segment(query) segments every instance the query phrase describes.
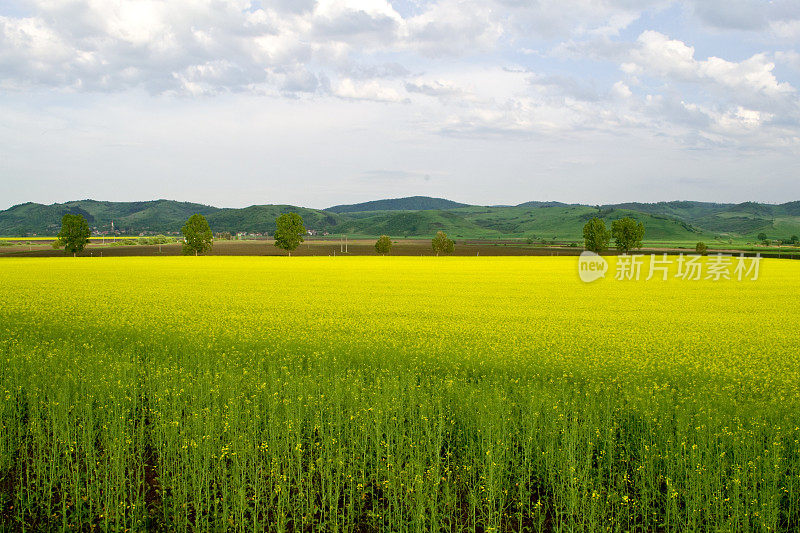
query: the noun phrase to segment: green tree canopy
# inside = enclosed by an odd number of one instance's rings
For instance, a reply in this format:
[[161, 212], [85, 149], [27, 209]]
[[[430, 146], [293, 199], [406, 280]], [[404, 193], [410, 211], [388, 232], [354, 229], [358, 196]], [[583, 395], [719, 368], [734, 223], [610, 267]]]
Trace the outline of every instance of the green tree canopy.
[[449, 254], [453, 253], [454, 249], [454, 242], [448, 238], [446, 233], [442, 231], [438, 231], [436, 235], [432, 240], [432, 246], [437, 256], [440, 254]]
[[210, 227], [205, 217], [200, 214], [193, 214], [184, 225], [181, 230], [185, 240], [183, 246], [183, 253], [187, 255], [192, 254], [197, 255], [209, 251], [213, 245], [213, 235]]
[[89, 241], [89, 238], [91, 233], [87, 222], [83, 216], [79, 214], [65, 214], [62, 218], [62, 225], [56, 241], [54, 243], [54, 247], [64, 247], [65, 252], [75, 254], [84, 250]]
[[583, 233], [585, 244], [585, 249], [599, 254], [607, 249], [611, 235], [602, 219], [595, 217], [586, 223], [583, 229]]
[[696, 253], [700, 255], [705, 255], [707, 251], [707, 246], [706, 244], [702, 242], [698, 242], [695, 249]]
[[391, 238], [387, 235], [381, 235], [379, 239], [375, 242], [375, 249], [377, 253], [384, 255], [390, 253], [393, 244]]
[[760, 241], [764, 241], [768, 238], [767, 237], [766, 233], [762, 232], [761, 232], [757, 235], [757, 239]]
[[643, 224], [629, 217], [626, 217], [612, 222], [612, 235], [615, 240], [615, 244], [618, 251], [626, 254], [631, 250], [635, 248], [641, 248], [645, 230]]
[[274, 245], [289, 252], [289, 256], [304, 240], [304, 236], [307, 231], [303, 223], [302, 217], [298, 213], [291, 212], [285, 213], [276, 218], [276, 229], [274, 237], [275, 240]]

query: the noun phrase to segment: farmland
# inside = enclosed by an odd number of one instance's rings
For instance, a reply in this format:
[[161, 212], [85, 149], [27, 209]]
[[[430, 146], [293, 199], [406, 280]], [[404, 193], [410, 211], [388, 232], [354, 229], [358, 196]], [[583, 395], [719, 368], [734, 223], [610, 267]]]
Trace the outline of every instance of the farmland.
[[[457, 239], [454, 251], [455, 256], [538, 256], [579, 255], [583, 250], [583, 243], [576, 241], [563, 241], [545, 244], [538, 242], [529, 243], [521, 239], [495, 240], [475, 240]], [[163, 244], [139, 244], [138, 238], [127, 238], [111, 243], [102, 244], [93, 240], [77, 257], [181, 256], [183, 251], [180, 243]], [[375, 239], [359, 238], [349, 238], [345, 253], [344, 239], [334, 238], [309, 238], [292, 252], [292, 256], [376, 256]], [[216, 240], [207, 255], [222, 256], [286, 256], [287, 252], [275, 246], [273, 239], [247, 240]], [[65, 257], [64, 249], [52, 249], [52, 237], [47, 242], [22, 240], [10, 241], [6, 247], [0, 237], [0, 257]], [[792, 246], [754, 246], [741, 243], [732, 244], [709, 241], [709, 250], [727, 253], [745, 252], [749, 254], [759, 253], [766, 257], [800, 257], [800, 248]], [[400, 256], [435, 256], [430, 239], [394, 239], [391, 255]], [[694, 251], [696, 242], [664, 241], [653, 241], [647, 243], [643, 253], [658, 252], [677, 253]]]
[[0, 271], [0, 529], [68, 530], [395, 531], [571, 531], [798, 530], [800, 526], [800, 354], [796, 348], [800, 261], [764, 260], [758, 280], [616, 281], [612, 275], [588, 285], [580, 282], [574, 257], [150, 257], [96, 258], [3, 258]]

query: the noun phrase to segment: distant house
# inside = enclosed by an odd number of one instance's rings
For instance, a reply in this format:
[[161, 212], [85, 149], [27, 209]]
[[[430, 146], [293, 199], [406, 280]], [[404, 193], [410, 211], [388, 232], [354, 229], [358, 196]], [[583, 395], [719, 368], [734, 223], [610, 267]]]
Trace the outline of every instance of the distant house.
[[317, 230], [309, 229], [308, 228], [307, 233], [309, 236], [313, 236], [317, 235]]

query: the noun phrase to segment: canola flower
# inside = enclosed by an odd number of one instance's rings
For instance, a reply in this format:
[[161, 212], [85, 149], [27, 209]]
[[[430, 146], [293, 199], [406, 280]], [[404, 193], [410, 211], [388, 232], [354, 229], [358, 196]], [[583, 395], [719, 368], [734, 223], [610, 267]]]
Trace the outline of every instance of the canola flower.
[[57, 530], [402, 531], [577, 531], [798, 530], [800, 526], [800, 356], [796, 348], [800, 262], [764, 259], [758, 281], [615, 280], [612, 275], [587, 285], [578, 280], [575, 258], [361, 258], [178, 257], [172, 258], [4, 259], [0, 269], [0, 530]]

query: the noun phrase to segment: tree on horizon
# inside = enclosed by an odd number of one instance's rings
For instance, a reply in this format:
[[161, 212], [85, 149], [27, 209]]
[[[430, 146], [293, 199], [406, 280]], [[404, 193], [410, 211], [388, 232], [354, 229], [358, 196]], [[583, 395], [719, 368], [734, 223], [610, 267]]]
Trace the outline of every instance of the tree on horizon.
[[70, 214], [68, 213], [62, 216], [62, 225], [53, 246], [57, 248], [64, 247], [66, 253], [72, 253], [74, 258], [78, 252], [83, 251], [88, 243], [91, 232], [86, 219], [80, 214]]
[[432, 240], [432, 247], [435, 252], [437, 256], [441, 254], [449, 254], [453, 253], [454, 249], [454, 242], [448, 238], [446, 233], [442, 231], [438, 231], [436, 235]]
[[643, 224], [629, 217], [612, 221], [612, 235], [615, 240], [617, 250], [625, 254], [635, 248], [641, 248], [643, 238], [645, 231]]
[[307, 231], [305, 227], [301, 216], [293, 212], [281, 214], [275, 221], [276, 225], [276, 230], [274, 236], [275, 241], [274, 245], [279, 248], [286, 250], [291, 257], [291, 252], [297, 248], [304, 240], [304, 236]]
[[611, 236], [602, 218], [594, 217], [585, 224], [583, 229], [584, 243], [585, 249], [598, 254], [606, 250], [608, 246]]
[[183, 252], [186, 256], [194, 253], [195, 256], [209, 251], [213, 245], [213, 234], [209, 225], [205, 217], [200, 214], [193, 214], [182, 227], [181, 232], [184, 237]]
[[390, 253], [393, 244], [390, 237], [387, 235], [381, 235], [379, 239], [375, 242], [375, 248], [376, 252], [382, 255], [386, 255]]

